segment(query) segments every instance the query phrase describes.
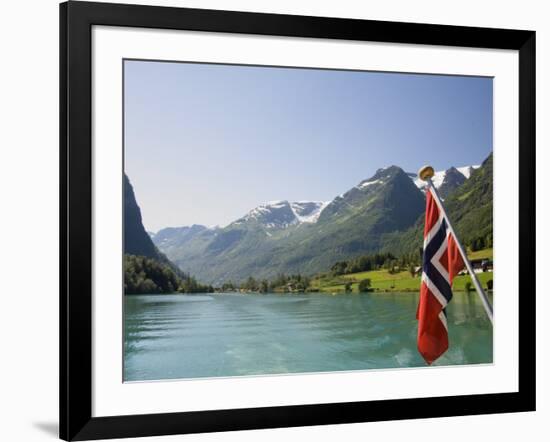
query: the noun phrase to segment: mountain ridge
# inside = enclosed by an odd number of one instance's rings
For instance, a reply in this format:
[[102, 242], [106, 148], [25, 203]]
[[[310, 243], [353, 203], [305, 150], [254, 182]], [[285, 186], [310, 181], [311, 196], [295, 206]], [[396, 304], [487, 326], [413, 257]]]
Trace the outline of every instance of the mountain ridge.
[[[248, 211], [245, 215], [235, 220], [228, 224], [229, 225], [242, 223], [252, 218], [261, 218], [263, 213], [273, 208], [280, 209], [280, 206], [288, 206], [288, 210], [292, 212], [286, 222], [274, 223], [267, 227], [285, 227], [299, 223], [316, 223], [324, 209], [337, 198], [342, 198], [342, 194], [329, 201], [318, 201], [310, 200], [298, 201], [280, 200], [268, 201], [261, 204]], [[469, 166], [455, 167], [454, 166], [442, 171], [436, 171], [433, 179], [434, 187], [440, 191], [440, 195], [444, 197], [457, 187], [465, 182], [470, 176], [472, 171], [480, 167], [479, 165], [473, 165]], [[165, 239], [169, 232], [175, 233], [179, 230], [184, 231], [191, 228], [198, 227], [206, 229], [215, 230], [220, 229], [220, 226], [210, 227], [199, 224], [194, 224], [190, 226], [168, 227], [163, 228], [155, 232], [147, 232], [151, 238], [156, 238], [155, 242]], [[372, 184], [376, 184], [380, 176], [384, 171], [396, 168], [402, 169], [397, 166], [392, 165], [387, 167], [378, 169], [371, 178], [362, 180], [356, 187], [363, 188]], [[405, 172], [406, 174], [420, 190], [425, 190], [426, 183], [418, 178], [417, 173]], [[450, 175], [452, 178], [452, 182], [446, 181]], [[162, 232], [161, 237], [156, 236]]]
[[[352, 258], [363, 254], [389, 250], [398, 253], [415, 251], [419, 229], [425, 205], [424, 189], [415, 182], [415, 177], [398, 166], [389, 166], [378, 170], [369, 178], [363, 180], [330, 202], [277, 200], [261, 204], [226, 226], [211, 228], [199, 225], [162, 229], [152, 236], [154, 244], [185, 272], [193, 274], [202, 281], [212, 284], [241, 281], [251, 275], [257, 278], [270, 278], [279, 273], [294, 273], [313, 274], [327, 269], [337, 261]], [[452, 202], [454, 193], [468, 182], [467, 176], [478, 174], [479, 166], [466, 166], [459, 168], [452, 167], [440, 173], [436, 187]]]

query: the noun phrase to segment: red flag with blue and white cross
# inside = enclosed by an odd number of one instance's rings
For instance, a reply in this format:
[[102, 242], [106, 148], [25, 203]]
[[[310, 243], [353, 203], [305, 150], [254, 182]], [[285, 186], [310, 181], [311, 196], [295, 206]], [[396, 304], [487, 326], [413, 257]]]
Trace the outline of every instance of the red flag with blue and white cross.
[[426, 193], [426, 212], [424, 234], [423, 264], [419, 304], [417, 312], [418, 326], [417, 346], [420, 353], [427, 363], [431, 364], [443, 354], [445, 353], [449, 346], [446, 308], [452, 297], [452, 286], [453, 278], [465, 267], [455, 238], [448, 226], [442, 209], [438, 204], [439, 199], [433, 194], [434, 190], [433, 186], [428, 186]]

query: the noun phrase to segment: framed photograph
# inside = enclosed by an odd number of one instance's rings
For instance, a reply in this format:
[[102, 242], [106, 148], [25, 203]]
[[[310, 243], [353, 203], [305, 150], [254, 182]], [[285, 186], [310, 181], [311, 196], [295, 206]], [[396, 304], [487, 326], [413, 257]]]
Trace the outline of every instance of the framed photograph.
[[524, 411], [535, 410], [535, 32], [529, 31], [67, 1], [60, 6], [61, 263], [60, 268], [60, 438], [82, 440]]

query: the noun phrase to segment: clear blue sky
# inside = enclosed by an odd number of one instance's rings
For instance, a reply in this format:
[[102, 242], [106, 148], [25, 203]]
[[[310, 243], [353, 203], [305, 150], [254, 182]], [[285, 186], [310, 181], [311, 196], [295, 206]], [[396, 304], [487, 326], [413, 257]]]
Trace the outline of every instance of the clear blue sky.
[[492, 79], [485, 78], [282, 68], [132, 61], [125, 61], [125, 170], [134, 186], [146, 229], [156, 231], [164, 227], [197, 224], [226, 225], [262, 202], [273, 200], [330, 200], [372, 175], [378, 168], [395, 164], [412, 173], [427, 162], [439, 170], [454, 166], [478, 164], [492, 151], [492, 132], [493, 108]]

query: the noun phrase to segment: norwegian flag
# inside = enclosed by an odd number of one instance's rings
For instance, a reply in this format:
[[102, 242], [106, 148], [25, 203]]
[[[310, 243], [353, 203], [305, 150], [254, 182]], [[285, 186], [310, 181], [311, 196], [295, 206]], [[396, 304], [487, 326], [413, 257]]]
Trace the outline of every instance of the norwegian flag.
[[452, 298], [452, 282], [454, 277], [464, 266], [455, 237], [449, 230], [442, 212], [437, 203], [437, 197], [434, 193], [433, 187], [429, 186], [426, 195], [426, 213], [424, 235], [424, 248], [422, 278], [419, 303], [417, 312], [418, 328], [417, 346], [420, 353], [427, 363], [431, 364], [443, 354], [448, 348], [448, 334], [445, 308]]

